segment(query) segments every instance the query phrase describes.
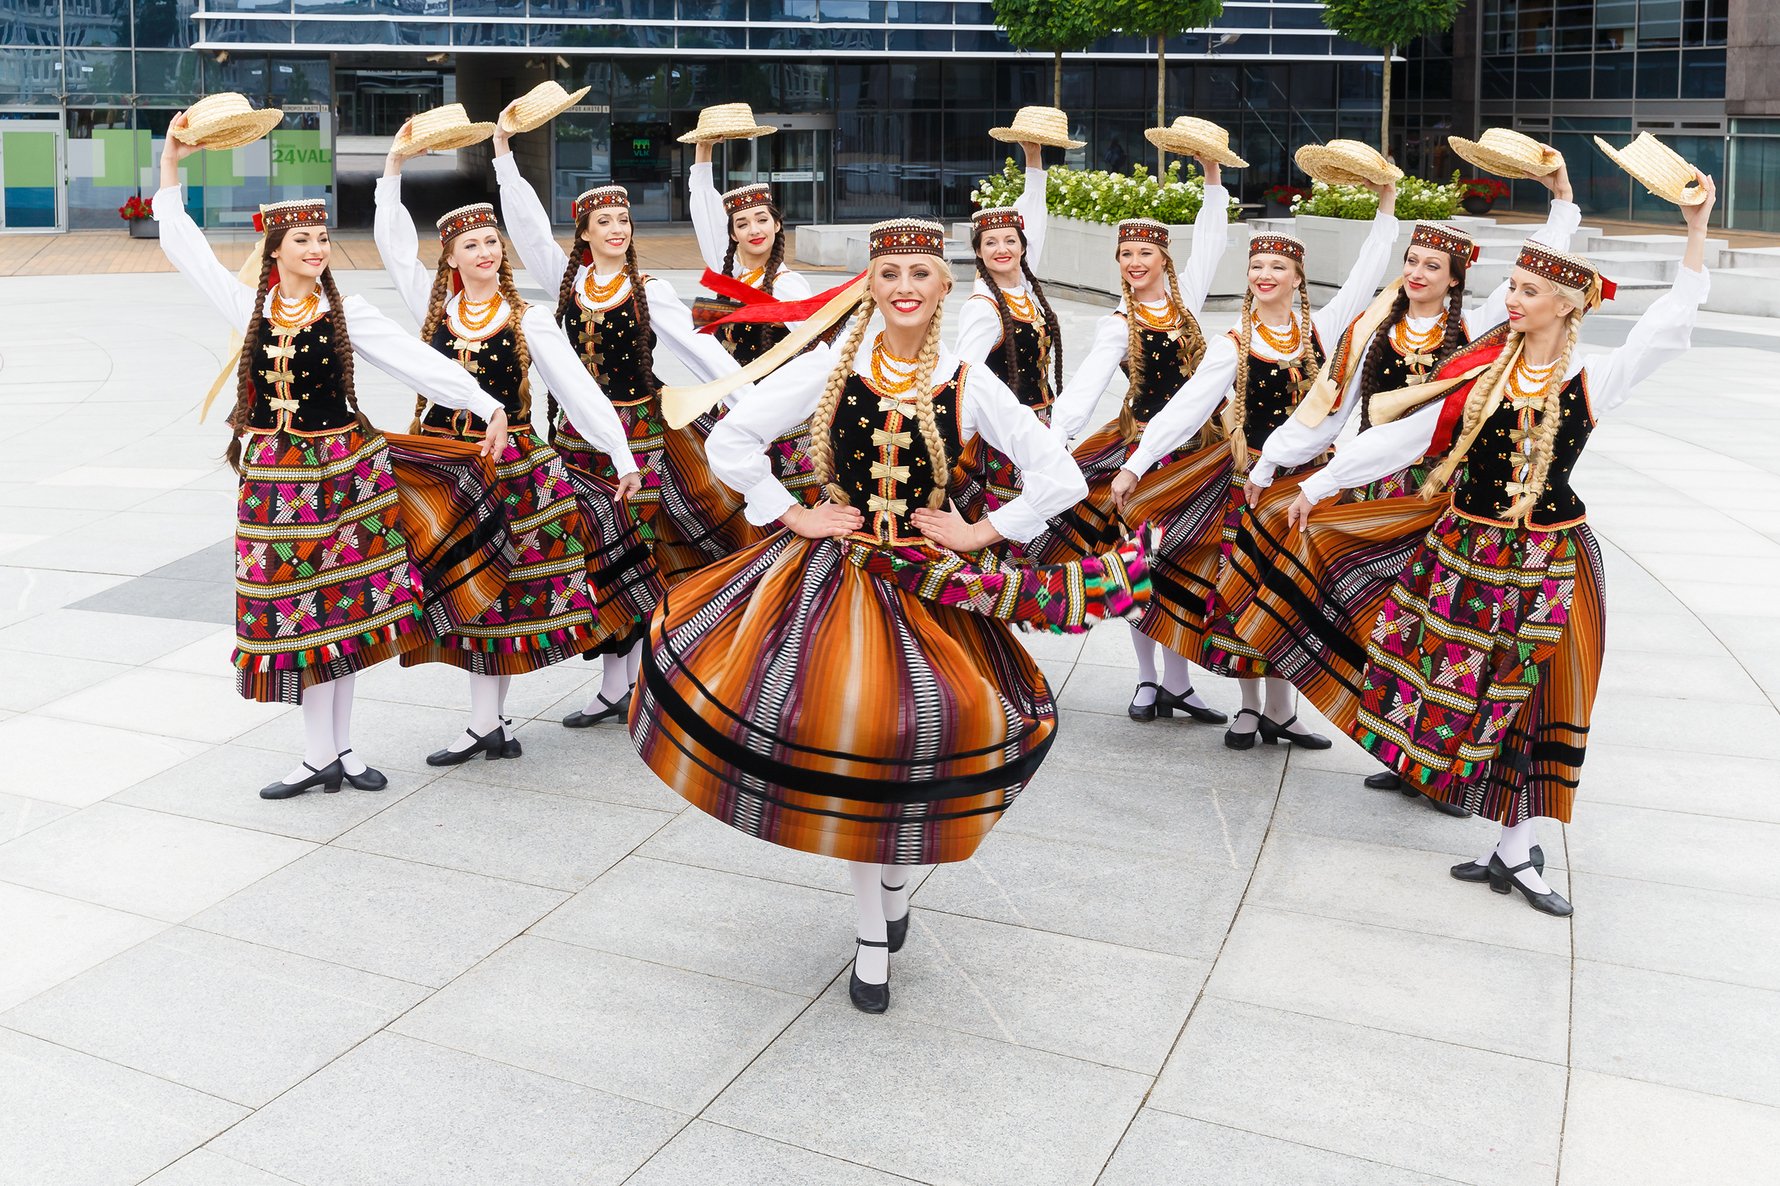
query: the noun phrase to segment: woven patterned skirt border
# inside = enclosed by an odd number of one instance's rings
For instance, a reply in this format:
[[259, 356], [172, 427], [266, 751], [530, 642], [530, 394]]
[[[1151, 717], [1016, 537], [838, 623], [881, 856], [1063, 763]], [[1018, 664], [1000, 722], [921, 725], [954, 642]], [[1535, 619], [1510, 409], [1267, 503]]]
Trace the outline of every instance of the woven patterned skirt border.
[[1212, 672], [1237, 678], [1255, 678], [1272, 674], [1266, 654], [1241, 632], [1240, 622], [1256, 592], [1258, 574], [1272, 569], [1278, 560], [1269, 543], [1258, 539], [1253, 526], [1263, 512], [1277, 513], [1282, 520], [1304, 480], [1317, 466], [1300, 466], [1281, 470], [1261, 495], [1257, 508], [1248, 507], [1246, 475], [1233, 475], [1227, 502], [1202, 662]]

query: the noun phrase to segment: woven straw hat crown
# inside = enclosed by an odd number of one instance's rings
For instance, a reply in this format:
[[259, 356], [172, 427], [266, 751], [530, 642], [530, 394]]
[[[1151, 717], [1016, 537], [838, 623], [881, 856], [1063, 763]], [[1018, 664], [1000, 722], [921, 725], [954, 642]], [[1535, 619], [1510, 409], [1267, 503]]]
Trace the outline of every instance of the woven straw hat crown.
[[416, 115], [408, 122], [406, 135], [397, 137], [395, 148], [407, 156], [430, 150], [447, 150], [466, 147], [487, 139], [495, 133], [496, 125], [492, 122], [471, 122], [463, 105], [459, 103], [450, 103]]
[[1032, 142], [1054, 147], [1081, 148], [1085, 142], [1070, 139], [1068, 117], [1060, 108], [1034, 105], [1020, 108], [1009, 126], [991, 128], [988, 134], [996, 140], [1013, 143]]
[[749, 103], [729, 103], [710, 106], [701, 110], [695, 128], [677, 138], [680, 143], [693, 143], [731, 139], [755, 138], [776, 132], [776, 127], [757, 124]]
[[1402, 171], [1383, 157], [1375, 148], [1361, 142], [1347, 139], [1335, 139], [1320, 145], [1304, 145], [1295, 154], [1296, 163], [1311, 179], [1331, 184], [1382, 184], [1403, 177]]
[[503, 130], [512, 133], [522, 133], [536, 129], [578, 102], [592, 88], [584, 86], [573, 92], [568, 92], [555, 80], [547, 80], [514, 102], [508, 111], [504, 111], [497, 122]]
[[1706, 200], [1706, 192], [1697, 182], [1697, 171], [1695, 167], [1649, 132], [1643, 132], [1631, 143], [1617, 151], [1599, 137], [1594, 137], [1594, 143], [1622, 169], [1642, 184], [1653, 194], [1677, 205], [1698, 205]]
[[1475, 141], [1456, 136], [1449, 137], [1449, 144], [1461, 158], [1487, 172], [1512, 179], [1525, 179], [1546, 176], [1564, 164], [1562, 155], [1549, 146], [1510, 128], [1490, 128]]
[[186, 111], [186, 126], [172, 133], [181, 142], [213, 150], [240, 147], [260, 140], [283, 120], [283, 111], [276, 109], [254, 109], [244, 95], [234, 92], [223, 92], [200, 99]]
[[1167, 127], [1146, 129], [1145, 136], [1151, 143], [1168, 151], [1183, 155], [1209, 158], [1224, 166], [1235, 168], [1246, 168], [1248, 163], [1229, 149], [1229, 131], [1215, 123], [1189, 116], [1180, 116]]

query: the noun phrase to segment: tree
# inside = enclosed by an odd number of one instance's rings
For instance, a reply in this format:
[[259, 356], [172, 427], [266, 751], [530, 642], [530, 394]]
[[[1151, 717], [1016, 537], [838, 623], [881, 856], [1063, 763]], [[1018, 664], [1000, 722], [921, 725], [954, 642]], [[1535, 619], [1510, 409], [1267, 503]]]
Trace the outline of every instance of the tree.
[[1452, 28], [1463, 0], [1325, 0], [1323, 19], [1326, 25], [1348, 40], [1383, 52], [1382, 96], [1380, 146], [1382, 152], [1389, 156], [1390, 110], [1393, 56], [1396, 48], [1423, 36]]
[[1053, 106], [1061, 108], [1063, 52], [1084, 49], [1111, 31], [1105, 4], [1087, 0], [992, 0], [995, 19], [1016, 49], [1049, 52], [1053, 55]]
[[[1222, 14], [1223, 0], [1112, 0], [1107, 6], [1113, 10], [1112, 25], [1119, 32], [1155, 39], [1157, 55], [1157, 126], [1166, 126], [1165, 103], [1166, 78], [1165, 69], [1166, 38], [1197, 29], [1207, 29]], [[1164, 151], [1158, 146], [1157, 153], [1158, 171], [1163, 168]]]

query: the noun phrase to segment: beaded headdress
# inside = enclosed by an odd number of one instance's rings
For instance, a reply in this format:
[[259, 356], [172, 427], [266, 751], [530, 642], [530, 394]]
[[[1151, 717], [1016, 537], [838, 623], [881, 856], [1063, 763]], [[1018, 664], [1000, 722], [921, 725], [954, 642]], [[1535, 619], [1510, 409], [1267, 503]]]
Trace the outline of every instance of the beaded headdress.
[[1121, 221], [1117, 226], [1116, 239], [1120, 243], [1131, 241], [1151, 243], [1164, 248], [1169, 247], [1169, 233], [1167, 225], [1157, 220], [1149, 218], [1134, 218]]
[[721, 199], [726, 214], [732, 216], [737, 213], [758, 206], [770, 206], [774, 203], [770, 187], [767, 183], [753, 183], [735, 188], [723, 193]]
[[589, 189], [578, 196], [573, 205], [573, 218], [577, 222], [595, 208], [616, 208], [629, 209], [631, 205], [627, 189], [623, 186], [614, 184]]
[[1585, 308], [1594, 309], [1604, 300], [1613, 299], [1617, 286], [1601, 276], [1591, 263], [1581, 256], [1557, 251], [1530, 239], [1522, 246], [1516, 265], [1548, 280], [1563, 289], [1578, 296]]
[[870, 259], [899, 254], [923, 254], [943, 256], [945, 233], [942, 224], [925, 219], [895, 219], [873, 225], [868, 232]]
[[979, 210], [972, 215], [970, 220], [974, 231], [981, 232], [997, 229], [1011, 228], [1023, 231], [1025, 226], [1023, 216], [1015, 207], [996, 207]]
[[328, 222], [328, 208], [324, 198], [304, 198], [284, 201], [262, 205], [254, 220], [255, 227], [263, 233], [276, 229], [287, 229], [299, 226], [326, 226]]
[[1418, 221], [1413, 228], [1411, 244], [1444, 252], [1466, 264], [1475, 263], [1480, 254], [1480, 249], [1473, 239], [1463, 231], [1445, 224]]
[[1275, 254], [1291, 259], [1302, 265], [1305, 254], [1305, 246], [1300, 240], [1286, 235], [1270, 232], [1262, 232], [1251, 237], [1248, 253], [1250, 257], [1259, 254]]
[[436, 221], [441, 244], [447, 244], [457, 236], [471, 230], [485, 227], [499, 229], [494, 206], [490, 203], [475, 203], [454, 209]]

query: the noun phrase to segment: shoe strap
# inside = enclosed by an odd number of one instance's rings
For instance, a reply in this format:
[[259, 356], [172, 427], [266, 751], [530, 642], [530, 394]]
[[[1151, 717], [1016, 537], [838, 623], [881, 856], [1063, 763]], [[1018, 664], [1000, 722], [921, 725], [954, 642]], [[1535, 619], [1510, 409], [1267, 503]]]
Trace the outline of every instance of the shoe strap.
[[1256, 716], [1258, 722], [1263, 719], [1260, 711], [1250, 708], [1239, 708], [1233, 719], [1239, 719], [1245, 714]]
[[346, 755], [354, 752], [352, 748], [349, 747], [339, 752], [338, 756], [343, 758]]
[[863, 947], [884, 948], [888, 948], [889, 945], [887, 941], [871, 941], [860, 938], [856, 940], [857, 944]]
[[1284, 722], [1277, 723], [1268, 721], [1269, 724], [1273, 724], [1275, 728], [1283, 732], [1290, 730], [1293, 725], [1297, 723], [1299, 718], [1295, 714]]
[[1154, 689], [1160, 691], [1158, 683], [1150, 681], [1140, 681], [1137, 685], [1138, 691], [1147, 688]]
[[[617, 701], [608, 701], [603, 695], [603, 693], [596, 693], [596, 699], [609, 709], [615, 709], [625, 701], [632, 694], [628, 689]], [[634, 688], [634, 684], [630, 687]]]
[[1536, 864], [1530, 859], [1522, 863], [1507, 869], [1507, 873], [1511, 876], [1515, 875], [1522, 871], [1531, 870], [1536, 870]]
[[899, 886], [891, 886], [880, 881], [881, 888], [888, 891], [897, 892], [908, 889], [908, 883], [906, 882]]
[[[304, 768], [314, 774], [320, 775], [326, 767], [322, 768], [317, 768], [311, 765], [306, 760], [301, 763]], [[330, 766], [334, 763], [329, 763]]]

